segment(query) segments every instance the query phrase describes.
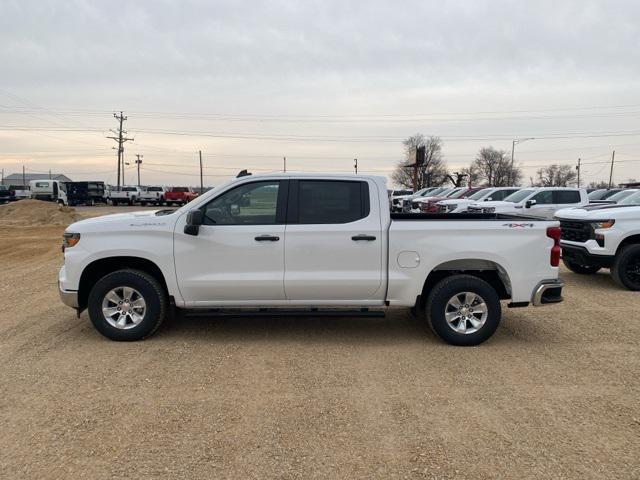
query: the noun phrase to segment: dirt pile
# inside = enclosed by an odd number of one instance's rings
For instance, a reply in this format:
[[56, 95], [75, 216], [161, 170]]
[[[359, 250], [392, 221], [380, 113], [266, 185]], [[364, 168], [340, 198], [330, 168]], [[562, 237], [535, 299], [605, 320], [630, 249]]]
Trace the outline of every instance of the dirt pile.
[[0, 224], [4, 225], [19, 226], [58, 225], [66, 226], [80, 218], [80, 217], [73, 208], [62, 206], [52, 202], [27, 199], [0, 206]]

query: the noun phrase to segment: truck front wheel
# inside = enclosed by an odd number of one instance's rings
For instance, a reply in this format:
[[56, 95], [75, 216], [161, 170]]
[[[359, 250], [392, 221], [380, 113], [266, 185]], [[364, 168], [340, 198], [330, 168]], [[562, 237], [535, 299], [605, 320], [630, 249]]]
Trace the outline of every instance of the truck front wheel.
[[485, 281], [470, 275], [453, 275], [442, 280], [434, 286], [427, 298], [426, 305], [426, 313], [431, 329], [443, 340], [453, 345], [462, 346], [472, 346], [480, 344], [492, 336], [500, 323], [501, 311], [499, 296], [493, 287]]
[[614, 280], [621, 286], [633, 291], [640, 291], [640, 245], [628, 245], [622, 248], [620, 252], [616, 255], [613, 265], [611, 268], [611, 274]]
[[579, 274], [593, 274], [599, 271], [602, 267], [591, 265], [581, 265], [570, 261], [566, 259], [563, 259], [563, 262], [566, 267], [573, 272]]
[[93, 286], [88, 299], [88, 311], [90, 319], [96, 330], [109, 339], [119, 341], [133, 341], [143, 339], [153, 334], [159, 327], [166, 316], [167, 308], [167, 297], [160, 283], [152, 276], [142, 271], [126, 269], [113, 272], [103, 277]]

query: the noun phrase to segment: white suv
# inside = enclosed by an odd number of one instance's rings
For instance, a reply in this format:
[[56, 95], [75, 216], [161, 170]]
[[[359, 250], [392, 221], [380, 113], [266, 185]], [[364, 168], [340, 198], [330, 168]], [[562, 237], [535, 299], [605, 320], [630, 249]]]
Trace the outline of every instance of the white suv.
[[467, 210], [472, 213], [495, 213], [512, 214], [550, 219], [554, 217], [555, 212], [564, 208], [587, 206], [589, 202], [585, 188], [561, 187], [533, 187], [520, 190], [507, 197], [502, 201], [489, 201], [470, 205]]

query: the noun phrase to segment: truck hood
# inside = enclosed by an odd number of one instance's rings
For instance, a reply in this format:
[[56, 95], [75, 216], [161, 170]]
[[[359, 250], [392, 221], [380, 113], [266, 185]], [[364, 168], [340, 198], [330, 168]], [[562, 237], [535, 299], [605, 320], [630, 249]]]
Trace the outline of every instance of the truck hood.
[[595, 205], [586, 205], [588, 206], [561, 209], [555, 213], [556, 218], [577, 220], [586, 219], [601, 219], [610, 218], [614, 219], [622, 217], [632, 217], [636, 218], [640, 217], [640, 206], [636, 205], [625, 205], [607, 204]]
[[175, 213], [166, 215], [155, 215], [160, 210], [145, 210], [141, 211], [113, 214], [82, 220], [74, 223], [67, 227], [66, 231], [78, 233], [98, 232], [104, 230], [110, 230], [116, 227], [123, 227], [150, 226], [167, 224], [174, 222], [176, 217]]

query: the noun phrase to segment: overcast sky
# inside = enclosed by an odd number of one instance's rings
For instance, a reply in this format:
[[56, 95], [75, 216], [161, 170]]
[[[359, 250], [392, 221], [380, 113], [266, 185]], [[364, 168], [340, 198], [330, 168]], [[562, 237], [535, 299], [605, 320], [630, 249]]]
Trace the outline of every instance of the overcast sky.
[[[95, 178], [115, 182], [116, 168], [114, 141], [105, 138], [116, 125], [112, 112], [122, 110], [129, 116], [125, 126], [135, 140], [126, 144], [126, 161], [143, 154], [143, 183], [198, 184], [197, 151], [202, 149], [208, 185], [215, 185], [244, 167], [257, 172], [281, 169], [284, 155], [291, 170], [353, 171], [353, 158], [359, 158], [360, 171], [386, 175], [402, 156], [401, 139], [417, 132], [443, 137], [446, 162], [452, 170], [468, 165], [480, 147], [489, 145], [510, 151], [513, 138], [536, 138], [516, 146], [516, 161], [524, 166], [527, 179], [541, 165], [560, 162], [574, 164], [582, 157], [584, 181], [607, 179], [611, 151], [616, 148], [615, 182], [640, 177], [640, 1], [360, 1], [127, 1], [1, 0], [0, 5], [0, 164], [7, 174], [21, 170], [62, 172], [75, 179]], [[134, 179], [132, 165], [126, 172], [128, 183]]]

